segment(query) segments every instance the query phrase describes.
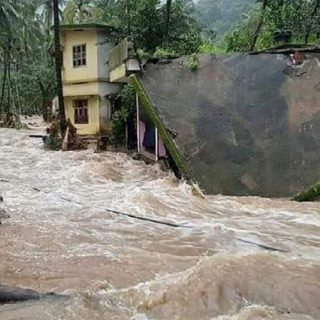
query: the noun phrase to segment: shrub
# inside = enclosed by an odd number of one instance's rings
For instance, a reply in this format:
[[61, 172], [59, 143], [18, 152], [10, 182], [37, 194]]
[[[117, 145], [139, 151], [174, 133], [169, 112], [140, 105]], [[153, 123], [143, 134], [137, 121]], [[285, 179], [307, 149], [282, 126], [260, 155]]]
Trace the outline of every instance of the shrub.
[[191, 54], [193, 55], [189, 56], [188, 61], [188, 66], [191, 71], [196, 71], [198, 69], [199, 65], [199, 59], [197, 54]]

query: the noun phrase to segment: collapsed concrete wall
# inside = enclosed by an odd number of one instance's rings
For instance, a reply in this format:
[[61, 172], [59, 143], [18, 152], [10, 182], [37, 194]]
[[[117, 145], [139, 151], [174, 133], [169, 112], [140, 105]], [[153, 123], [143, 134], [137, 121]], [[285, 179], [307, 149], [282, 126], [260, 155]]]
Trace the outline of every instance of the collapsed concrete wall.
[[199, 182], [201, 188], [210, 194], [219, 193], [241, 195], [288, 196], [318, 181], [320, 177], [320, 54], [307, 52], [298, 55], [298, 60], [294, 55], [284, 54], [267, 54], [251, 55], [243, 54], [226, 57], [218, 57], [206, 55], [199, 56], [199, 68], [192, 72], [188, 67], [187, 58], [179, 58], [166, 63], [147, 64], [145, 72], [139, 80], [166, 128], [175, 133], [174, 142], [188, 167], [192, 179]]

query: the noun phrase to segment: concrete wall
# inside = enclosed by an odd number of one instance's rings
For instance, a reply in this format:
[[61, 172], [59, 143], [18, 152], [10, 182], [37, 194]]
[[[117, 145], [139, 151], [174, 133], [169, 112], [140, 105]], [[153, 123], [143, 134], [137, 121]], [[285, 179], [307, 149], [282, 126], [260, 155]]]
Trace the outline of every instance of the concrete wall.
[[[90, 82], [86, 83], [72, 84], [64, 85], [63, 88], [63, 93], [65, 97], [72, 96], [92, 95], [100, 95], [101, 89], [101, 85], [97, 82]], [[107, 83], [103, 83], [103, 86], [107, 86]]]
[[119, 66], [113, 69], [110, 73], [110, 81], [113, 82], [127, 82], [126, 71], [126, 67], [125, 63], [124, 63]]
[[114, 43], [106, 43], [107, 39], [105, 33], [100, 31], [97, 35], [97, 44], [98, 64], [98, 78], [107, 80], [109, 76], [109, 70], [107, 62], [108, 58], [108, 54], [113, 47], [114, 47]]
[[110, 103], [109, 99], [100, 96], [99, 99], [100, 106], [99, 109], [99, 120], [100, 132], [101, 134], [105, 134], [109, 133], [109, 129], [110, 111]]
[[[63, 81], [67, 83], [74, 82], [82, 82], [93, 81], [98, 78], [98, 36], [97, 31], [93, 30], [81, 31], [75, 31], [69, 30], [64, 32], [63, 31], [62, 42], [63, 47], [64, 45], [63, 58]], [[86, 48], [87, 64], [86, 66], [74, 68], [73, 65], [73, 46], [79, 45], [86, 44]]]

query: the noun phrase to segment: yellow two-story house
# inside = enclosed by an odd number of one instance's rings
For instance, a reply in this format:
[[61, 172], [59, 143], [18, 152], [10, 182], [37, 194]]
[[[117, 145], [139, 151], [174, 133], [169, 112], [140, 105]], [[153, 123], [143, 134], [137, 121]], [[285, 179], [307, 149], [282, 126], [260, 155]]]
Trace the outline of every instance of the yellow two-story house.
[[66, 117], [69, 118], [77, 129], [79, 135], [96, 135], [108, 132], [108, 124], [111, 117], [111, 102], [109, 97], [115, 94], [119, 91], [119, 84], [109, 83], [108, 56], [109, 52], [115, 46], [112, 42], [107, 40], [112, 30], [109, 26], [94, 24], [78, 24], [76, 25], [61, 25], [61, 42], [63, 58], [62, 78], [63, 80], [63, 89]]

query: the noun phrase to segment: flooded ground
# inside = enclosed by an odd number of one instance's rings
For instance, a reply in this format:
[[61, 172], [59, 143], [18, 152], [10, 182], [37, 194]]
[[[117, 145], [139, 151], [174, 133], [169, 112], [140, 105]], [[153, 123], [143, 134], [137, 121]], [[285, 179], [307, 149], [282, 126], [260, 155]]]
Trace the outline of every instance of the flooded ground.
[[[157, 167], [133, 160], [124, 154], [106, 153], [95, 153], [91, 150], [76, 152], [48, 152], [43, 149], [41, 140], [28, 138], [29, 134], [37, 131], [0, 129], [0, 191], [5, 199], [4, 206], [12, 217], [0, 226], [0, 283], [31, 288], [41, 292], [53, 291], [67, 295], [68, 299], [55, 299], [12, 305], [0, 306], [0, 320], [19, 319], [78, 319], [187, 320], [191, 319], [230, 320], [291, 319], [301, 320], [320, 319], [320, 203], [300, 204], [284, 200], [211, 196], [204, 199], [194, 197], [189, 186], [179, 182], [170, 174], [163, 172]], [[109, 209], [175, 224], [179, 227], [140, 220], [106, 211]]]

